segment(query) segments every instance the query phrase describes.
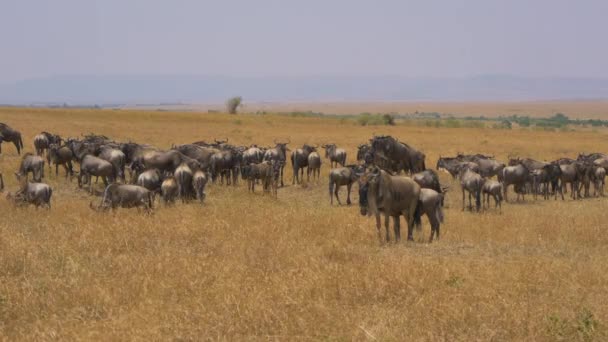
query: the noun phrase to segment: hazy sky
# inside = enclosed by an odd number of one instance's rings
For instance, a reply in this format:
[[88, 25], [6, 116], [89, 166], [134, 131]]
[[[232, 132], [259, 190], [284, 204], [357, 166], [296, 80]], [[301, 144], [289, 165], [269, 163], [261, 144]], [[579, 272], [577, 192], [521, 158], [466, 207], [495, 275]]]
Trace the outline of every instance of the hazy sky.
[[0, 83], [45, 76], [71, 74], [143, 74], [288, 75], [384, 75], [456, 77], [486, 74], [511, 74], [525, 76], [563, 76], [608, 77], [608, 1], [562, 0], [453, 0], [438, 1], [278, 0], [205, 1], [198, 0], [1, 0], [0, 5]]

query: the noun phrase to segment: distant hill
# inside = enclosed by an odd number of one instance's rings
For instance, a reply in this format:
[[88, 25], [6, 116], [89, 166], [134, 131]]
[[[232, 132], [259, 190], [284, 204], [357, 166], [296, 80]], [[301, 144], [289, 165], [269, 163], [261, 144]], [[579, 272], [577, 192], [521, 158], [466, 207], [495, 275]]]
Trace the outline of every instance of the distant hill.
[[246, 101], [462, 101], [503, 101], [608, 99], [608, 79], [574, 78], [532, 78], [498, 75], [494, 75], [466, 78], [412, 78], [393, 76], [353, 76], [295, 77], [244, 77], [164, 75], [117, 75], [113, 76], [61, 76], [28, 80], [0, 86], [0, 103], [7, 104], [58, 103], [80, 104], [139, 103], [157, 104], [164, 103], [188, 103], [223, 102], [226, 98], [237, 95], [243, 96]]

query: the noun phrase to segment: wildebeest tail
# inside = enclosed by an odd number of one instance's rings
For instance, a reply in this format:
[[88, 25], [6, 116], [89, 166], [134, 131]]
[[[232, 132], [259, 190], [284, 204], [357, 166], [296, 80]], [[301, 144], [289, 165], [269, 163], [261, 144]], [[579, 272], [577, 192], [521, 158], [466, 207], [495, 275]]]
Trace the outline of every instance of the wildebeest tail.
[[416, 208], [414, 213], [413, 222], [417, 230], [420, 230], [421, 228], [421, 218], [423, 214], [423, 204], [421, 200], [419, 199], [416, 204]]
[[481, 209], [481, 187], [478, 188], [475, 195], [476, 197], [476, 207], [478, 211], [480, 207]]
[[442, 195], [442, 199], [435, 204], [435, 215], [436, 215], [438, 220], [440, 223], [444, 223], [443, 204], [443, 197]]
[[25, 148], [24, 147], [22, 139], [21, 134], [19, 134], [19, 144], [21, 149]]

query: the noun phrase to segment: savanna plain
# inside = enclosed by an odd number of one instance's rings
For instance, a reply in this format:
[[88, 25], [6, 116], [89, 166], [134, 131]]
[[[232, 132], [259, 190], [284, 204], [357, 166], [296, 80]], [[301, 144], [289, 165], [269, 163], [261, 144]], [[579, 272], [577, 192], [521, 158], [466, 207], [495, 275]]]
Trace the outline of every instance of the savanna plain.
[[[459, 185], [447, 174], [439, 173], [443, 184], [450, 185], [440, 240], [427, 244], [430, 227], [425, 216], [422, 231], [415, 231], [415, 242], [379, 243], [373, 219], [359, 215], [357, 187], [353, 187], [353, 206], [329, 206], [328, 184], [329, 162], [324, 158], [320, 181], [292, 185], [290, 167], [286, 168], [284, 188], [279, 189], [278, 197], [248, 192], [243, 182], [235, 187], [208, 185], [206, 204], [193, 203], [166, 207], [157, 203], [153, 215], [127, 208], [111, 213], [99, 213], [89, 209], [89, 201], [100, 201], [62, 176], [46, 169], [45, 180], [54, 188], [51, 211], [14, 207], [2, 196], [0, 204], [0, 337], [5, 340], [326, 340], [567, 341], [608, 340], [608, 198], [532, 200], [504, 204], [501, 212], [492, 208], [481, 213], [462, 211]], [[332, 142], [347, 150], [350, 163], [355, 161], [356, 147], [376, 134], [391, 134], [425, 152], [428, 166], [434, 168], [437, 158], [462, 152], [491, 154], [503, 162], [511, 155], [551, 160], [584, 152], [608, 152], [608, 131], [601, 129], [550, 132], [527, 129], [458, 128], [428, 127], [399, 123], [395, 126], [363, 126], [336, 117], [314, 118], [273, 115], [239, 115], [150, 111], [0, 108], [0, 120], [21, 131], [27, 151], [33, 151], [33, 136], [44, 130], [68, 137], [92, 132], [123, 141], [130, 140], [168, 149], [172, 145], [228, 137], [231, 144], [272, 146], [273, 139], [289, 140], [292, 151], [305, 143], [319, 144]], [[16, 191], [18, 184], [13, 174], [21, 160], [13, 146], [4, 142], [0, 163], [7, 191]]]

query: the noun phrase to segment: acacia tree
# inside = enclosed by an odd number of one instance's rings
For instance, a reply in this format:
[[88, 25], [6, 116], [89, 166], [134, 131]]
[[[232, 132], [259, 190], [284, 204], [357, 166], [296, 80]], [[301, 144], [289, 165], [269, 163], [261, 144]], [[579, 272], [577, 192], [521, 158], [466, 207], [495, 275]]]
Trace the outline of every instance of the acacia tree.
[[241, 96], [237, 96], [231, 98], [226, 101], [226, 108], [228, 113], [232, 114], [236, 114], [237, 112], [238, 106], [239, 108], [242, 104], [242, 98]]

